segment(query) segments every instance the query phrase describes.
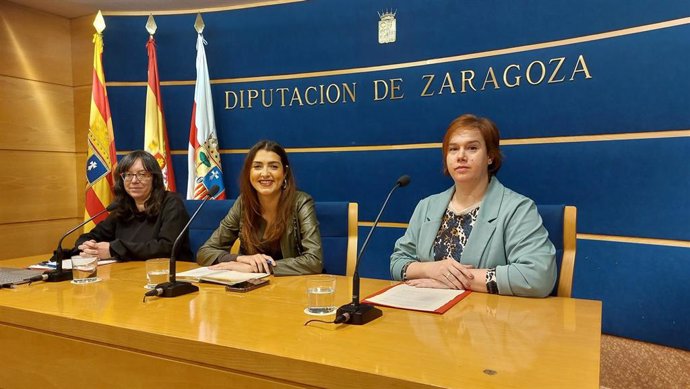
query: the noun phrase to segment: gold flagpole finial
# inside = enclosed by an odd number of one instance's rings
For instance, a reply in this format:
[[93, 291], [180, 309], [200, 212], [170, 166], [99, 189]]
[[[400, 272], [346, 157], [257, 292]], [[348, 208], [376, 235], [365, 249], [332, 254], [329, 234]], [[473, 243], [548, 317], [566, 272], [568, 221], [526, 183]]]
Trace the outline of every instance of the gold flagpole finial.
[[103, 16], [100, 10], [99, 10], [94, 20], [93, 25], [98, 33], [100, 34], [105, 30], [106, 26]]
[[198, 34], [202, 34], [203, 30], [204, 30], [205, 26], [204, 22], [201, 16], [201, 13], [198, 13], [194, 24], [195, 30], [196, 30]]
[[152, 37], [154, 35], [157, 29], [157, 27], [156, 23], [152, 14], [150, 14], [147, 21], [146, 25], [146, 29]]

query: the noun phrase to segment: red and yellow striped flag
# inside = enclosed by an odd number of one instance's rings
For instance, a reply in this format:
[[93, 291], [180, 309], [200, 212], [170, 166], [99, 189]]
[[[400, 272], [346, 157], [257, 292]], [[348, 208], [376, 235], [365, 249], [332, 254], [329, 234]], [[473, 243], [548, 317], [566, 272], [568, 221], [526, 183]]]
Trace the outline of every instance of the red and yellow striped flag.
[[172, 165], [171, 156], [163, 111], [163, 106], [161, 98], [155, 42], [153, 36], [150, 36], [147, 46], [149, 60], [148, 69], [148, 80], [146, 102], [144, 149], [155, 157], [161, 168], [166, 189], [170, 191], [176, 191], [175, 179]]
[[[90, 126], [88, 134], [88, 143], [86, 169], [87, 184], [85, 199], [85, 220], [106, 208], [110, 203], [113, 197], [114, 169], [117, 161], [112, 121], [107, 95], [105, 78], [102, 64], [103, 42], [102, 34], [96, 33], [93, 40], [94, 44], [94, 52], [92, 94], [90, 113]], [[104, 215], [85, 225], [84, 230], [89, 231], [100, 221], [108, 215]]]

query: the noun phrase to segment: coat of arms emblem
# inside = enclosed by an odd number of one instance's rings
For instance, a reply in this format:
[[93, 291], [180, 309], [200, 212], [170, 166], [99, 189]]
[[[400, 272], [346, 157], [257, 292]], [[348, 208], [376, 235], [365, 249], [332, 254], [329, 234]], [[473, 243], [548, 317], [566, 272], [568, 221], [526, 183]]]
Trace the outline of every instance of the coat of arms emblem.
[[382, 13], [380, 11], [378, 14], [380, 19], [378, 23], [378, 42], [381, 44], [392, 43], [396, 41], [396, 21], [395, 17], [397, 11], [386, 11]]

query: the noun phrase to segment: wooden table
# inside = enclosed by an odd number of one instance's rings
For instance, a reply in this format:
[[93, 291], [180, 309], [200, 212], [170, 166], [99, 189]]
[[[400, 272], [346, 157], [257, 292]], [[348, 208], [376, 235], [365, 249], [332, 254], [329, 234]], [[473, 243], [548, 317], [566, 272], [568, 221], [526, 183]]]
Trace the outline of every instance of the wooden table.
[[[298, 387], [399, 388], [415, 387], [474, 388], [486, 387], [515, 388], [598, 388], [599, 376], [601, 302], [563, 298], [529, 299], [473, 293], [443, 315], [383, 308], [383, 317], [363, 326], [303, 323], [312, 317], [305, 314], [307, 276], [273, 278], [270, 285], [244, 294], [226, 292], [222, 286], [202, 283], [200, 292], [171, 299], [151, 298], [143, 303], [145, 272], [143, 262], [126, 262], [99, 267], [99, 275], [104, 281], [88, 285], [74, 285], [69, 282], [26, 285], [0, 291], [0, 387], [142, 387], [231, 387], [235, 388]], [[337, 305], [350, 302], [351, 278], [337, 277]], [[368, 295], [389, 285], [390, 281], [362, 279], [362, 295]], [[43, 256], [0, 261], [0, 266], [19, 267], [38, 262]], [[178, 270], [186, 270], [196, 265], [178, 262]]]

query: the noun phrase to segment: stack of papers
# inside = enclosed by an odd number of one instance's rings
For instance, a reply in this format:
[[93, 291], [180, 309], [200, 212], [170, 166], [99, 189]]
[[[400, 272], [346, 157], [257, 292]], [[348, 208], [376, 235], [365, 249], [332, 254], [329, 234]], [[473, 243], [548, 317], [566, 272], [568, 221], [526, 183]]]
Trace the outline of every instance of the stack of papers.
[[[45, 270], [52, 270], [56, 269], [57, 263], [54, 261], [45, 261], [28, 267], [30, 269]], [[62, 263], [62, 268], [66, 270], [72, 269], [72, 263], [71, 259], [65, 259]], [[102, 259], [104, 260], [99, 260], [98, 264], [99, 266], [117, 262], [117, 260], [113, 259]]]
[[232, 285], [252, 279], [257, 279], [269, 276], [269, 273], [248, 273], [229, 270], [213, 270], [206, 267], [202, 267], [183, 272], [176, 273], [176, 278], [181, 281], [196, 282], [209, 282], [227, 285]]
[[420, 288], [401, 283], [390, 287], [386, 288], [366, 298], [361, 302], [390, 307], [427, 312], [441, 313], [445, 312], [465, 297], [472, 291], [447, 289]]

